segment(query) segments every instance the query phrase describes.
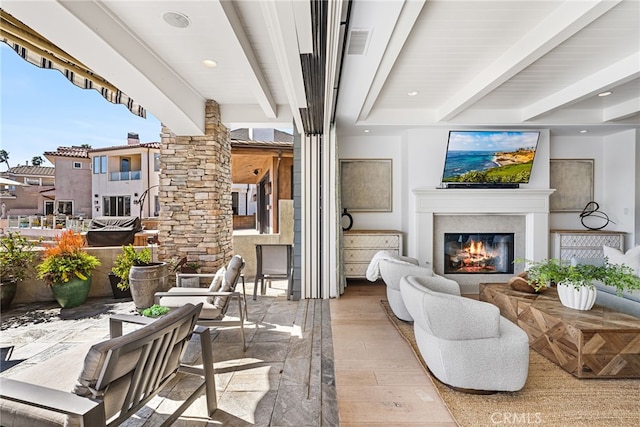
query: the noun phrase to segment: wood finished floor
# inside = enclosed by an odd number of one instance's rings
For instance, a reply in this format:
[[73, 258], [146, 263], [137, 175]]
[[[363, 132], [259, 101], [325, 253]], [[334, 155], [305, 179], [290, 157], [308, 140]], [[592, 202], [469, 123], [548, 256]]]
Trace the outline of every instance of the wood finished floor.
[[380, 299], [386, 299], [384, 283], [353, 282], [349, 284], [341, 298], [330, 300], [331, 321], [333, 340], [336, 390], [339, 412], [340, 426], [347, 427], [383, 425], [387, 427], [412, 426], [430, 426], [453, 427], [457, 426], [426, 372], [422, 368], [410, 347], [388, 320], [380, 305]]

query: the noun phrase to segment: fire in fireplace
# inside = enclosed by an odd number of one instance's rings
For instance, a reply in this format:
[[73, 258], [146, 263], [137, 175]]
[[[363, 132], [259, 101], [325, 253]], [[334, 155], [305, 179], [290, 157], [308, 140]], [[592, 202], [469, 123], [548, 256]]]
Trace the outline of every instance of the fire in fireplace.
[[513, 262], [514, 258], [514, 233], [445, 233], [444, 242], [444, 274], [459, 273], [476, 273], [489, 274], [494, 273], [513, 274], [514, 270]]

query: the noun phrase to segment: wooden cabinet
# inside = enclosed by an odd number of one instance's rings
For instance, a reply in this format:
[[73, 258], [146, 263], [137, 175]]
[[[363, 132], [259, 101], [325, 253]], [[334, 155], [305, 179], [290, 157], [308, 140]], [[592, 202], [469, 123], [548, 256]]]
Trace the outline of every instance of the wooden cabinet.
[[553, 248], [551, 257], [569, 261], [574, 257], [579, 258], [604, 258], [602, 247], [604, 245], [619, 249], [620, 251], [624, 252], [624, 233], [620, 232], [608, 231], [574, 230], [551, 230]]
[[352, 230], [344, 232], [343, 241], [343, 250], [344, 274], [346, 278], [366, 278], [366, 271], [373, 256], [379, 251], [385, 250], [398, 255], [402, 255], [403, 240], [403, 236], [402, 232], [393, 230]]

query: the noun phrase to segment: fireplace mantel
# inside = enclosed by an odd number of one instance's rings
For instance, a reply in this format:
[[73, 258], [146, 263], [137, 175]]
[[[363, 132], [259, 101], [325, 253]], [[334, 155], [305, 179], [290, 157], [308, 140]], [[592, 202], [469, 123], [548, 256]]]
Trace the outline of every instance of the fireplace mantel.
[[434, 215], [454, 215], [458, 214], [473, 215], [525, 215], [526, 227], [526, 248], [525, 255], [527, 259], [543, 259], [548, 257], [549, 223], [549, 196], [556, 190], [550, 189], [445, 189], [419, 188], [413, 190], [415, 198], [415, 214], [417, 237], [415, 241], [415, 251], [420, 261], [426, 261], [429, 265], [433, 265], [434, 237], [433, 219]]

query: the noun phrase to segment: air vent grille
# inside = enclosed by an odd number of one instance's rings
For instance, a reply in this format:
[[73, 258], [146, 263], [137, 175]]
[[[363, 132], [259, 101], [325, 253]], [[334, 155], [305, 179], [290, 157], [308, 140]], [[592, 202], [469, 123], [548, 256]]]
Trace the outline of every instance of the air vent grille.
[[347, 52], [350, 55], [362, 55], [365, 53], [368, 43], [370, 33], [370, 29], [352, 29], [350, 32], [349, 44]]

